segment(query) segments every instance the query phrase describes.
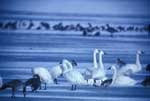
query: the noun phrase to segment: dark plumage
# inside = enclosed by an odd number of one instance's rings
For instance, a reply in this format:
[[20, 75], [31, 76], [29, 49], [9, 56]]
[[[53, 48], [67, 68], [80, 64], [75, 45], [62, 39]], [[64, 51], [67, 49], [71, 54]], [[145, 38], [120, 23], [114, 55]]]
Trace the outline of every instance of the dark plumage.
[[25, 83], [23, 89], [24, 98], [26, 95], [26, 87], [29, 86], [31, 87], [32, 91], [32, 92], [38, 90], [36, 89], [40, 88], [41, 84], [40, 77], [38, 75], [34, 75], [33, 78], [28, 79]]
[[150, 86], [150, 76], [146, 76], [146, 77], [141, 83], [142, 85], [146, 87], [149, 86]]
[[146, 67], [146, 71], [149, 71], [150, 73], [150, 65], [149, 63]]
[[0, 91], [3, 90], [8, 89], [6, 88], [11, 88], [12, 90], [12, 97], [11, 95], [12, 98], [15, 97], [15, 93], [17, 90], [18, 89], [22, 86], [23, 83], [21, 83], [23, 82], [17, 79], [16, 79], [14, 80], [13, 80], [4, 84], [3, 85], [0, 89]]
[[117, 28], [121, 33], [121, 31], [125, 31], [125, 28], [121, 26], [118, 26]]
[[119, 58], [117, 58], [117, 63], [118, 67], [121, 67], [126, 65], [126, 63]]
[[46, 30], [50, 29], [50, 25], [46, 22], [41, 22], [41, 26], [43, 26]]
[[112, 83], [112, 79], [108, 79], [104, 81], [103, 81], [101, 85], [102, 86], [107, 87]]
[[[73, 66], [77, 66], [78, 65], [76, 61], [74, 60], [69, 60], [72, 64]], [[62, 60], [58, 63], [61, 64], [62, 64], [63, 60]]]
[[115, 33], [119, 31], [114, 28], [109, 26], [111, 25], [107, 24], [106, 23], [107, 29], [105, 30], [111, 33], [111, 37], [113, 37], [113, 33]]
[[8, 22], [4, 25], [4, 29], [10, 29], [14, 30], [17, 29], [16, 24], [17, 26], [17, 22]]

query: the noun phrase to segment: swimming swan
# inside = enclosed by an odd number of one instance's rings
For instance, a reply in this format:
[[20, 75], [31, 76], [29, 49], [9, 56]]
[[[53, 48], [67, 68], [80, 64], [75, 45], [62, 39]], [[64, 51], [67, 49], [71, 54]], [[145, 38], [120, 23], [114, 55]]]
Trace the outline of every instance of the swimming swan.
[[64, 59], [62, 64], [63, 64], [64, 71], [63, 74], [64, 78], [72, 84], [71, 90], [76, 90], [76, 86], [79, 85], [86, 85], [87, 83], [87, 81], [85, 80], [83, 75], [78, 71], [72, 68], [74, 67], [72, 65], [68, 60]]
[[45, 84], [45, 88], [46, 90], [46, 85], [49, 84], [53, 84], [54, 82], [52, 77], [47, 68], [41, 67], [35, 67], [37, 68], [33, 68], [32, 71], [33, 75], [37, 74], [38, 76], [39, 74], [41, 82]]

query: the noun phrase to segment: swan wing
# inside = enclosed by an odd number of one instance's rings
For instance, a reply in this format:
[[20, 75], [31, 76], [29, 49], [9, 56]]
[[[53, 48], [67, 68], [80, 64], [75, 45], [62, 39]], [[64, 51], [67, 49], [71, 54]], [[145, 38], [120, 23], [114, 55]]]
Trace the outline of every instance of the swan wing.
[[38, 74], [39, 75], [42, 82], [48, 83], [51, 84], [49, 83], [54, 83], [52, 77], [49, 72], [48, 69], [41, 67], [37, 68], [34, 68], [33, 72], [35, 73], [33, 74]]
[[118, 71], [118, 74], [122, 74], [121, 75], [123, 74], [128, 75], [135, 73], [136, 73], [138, 68], [137, 69], [137, 65], [133, 64], [128, 64], [124, 66]]
[[114, 84], [118, 86], [132, 86], [136, 84], [136, 80], [133, 79], [127, 76], [120, 76], [118, 77], [117, 77]]
[[53, 78], [57, 78], [62, 74], [62, 70], [60, 66], [61, 65], [59, 65], [52, 67], [50, 70], [50, 72]]
[[100, 69], [94, 69], [92, 73], [92, 78], [94, 78], [101, 79], [105, 77], [105, 71], [104, 71]]
[[65, 78], [70, 82], [74, 84], [84, 84], [85, 82], [85, 80], [82, 74], [79, 72], [75, 70], [73, 70], [64, 74]]

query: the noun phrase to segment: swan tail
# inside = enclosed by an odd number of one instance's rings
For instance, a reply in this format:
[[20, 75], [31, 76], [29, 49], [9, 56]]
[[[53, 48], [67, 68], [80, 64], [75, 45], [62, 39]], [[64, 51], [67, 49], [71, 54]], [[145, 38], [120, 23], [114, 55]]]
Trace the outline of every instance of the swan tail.
[[138, 80], [137, 79], [136, 84], [142, 84], [143, 80]]

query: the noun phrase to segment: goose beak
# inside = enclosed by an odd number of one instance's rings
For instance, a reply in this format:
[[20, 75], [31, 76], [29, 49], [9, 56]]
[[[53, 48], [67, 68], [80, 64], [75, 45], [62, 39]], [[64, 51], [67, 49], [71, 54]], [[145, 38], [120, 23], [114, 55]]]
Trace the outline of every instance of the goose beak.
[[111, 70], [111, 67], [109, 67], [108, 70]]
[[145, 54], [145, 52], [143, 51], [141, 51], [141, 54]]
[[108, 55], [108, 53], [104, 52], [104, 55]]

